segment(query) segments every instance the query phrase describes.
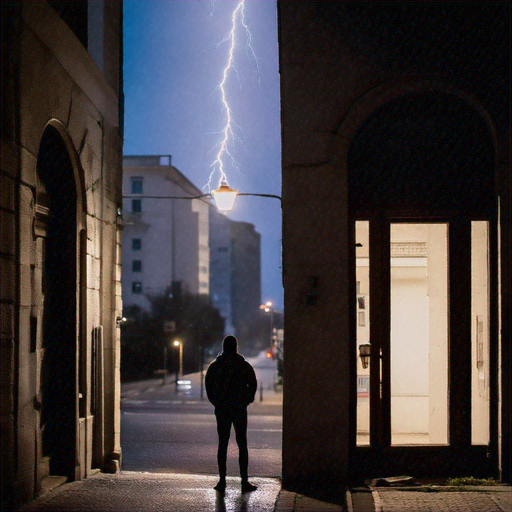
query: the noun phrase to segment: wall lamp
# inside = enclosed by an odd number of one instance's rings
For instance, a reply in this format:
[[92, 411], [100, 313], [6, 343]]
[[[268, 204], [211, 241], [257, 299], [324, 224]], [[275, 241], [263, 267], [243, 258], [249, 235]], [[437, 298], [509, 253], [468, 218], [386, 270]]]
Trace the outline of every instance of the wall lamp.
[[361, 361], [363, 369], [364, 369], [368, 368], [371, 355], [371, 345], [370, 343], [367, 343], [359, 345], [359, 354]]
[[233, 209], [235, 201], [238, 196], [252, 196], [274, 198], [282, 201], [281, 197], [276, 195], [270, 194], [246, 193], [239, 193], [236, 189], [230, 188], [227, 182], [223, 180], [218, 189], [214, 190], [210, 193], [203, 194], [196, 196], [151, 196], [135, 194], [129, 195], [124, 195], [125, 198], [142, 198], [165, 199], [186, 199], [184, 200], [201, 199], [207, 197], [212, 197], [215, 203], [216, 208], [220, 211], [230, 211]]
[[126, 317], [118, 316], [116, 319], [116, 326], [119, 327], [126, 322], [127, 322], [127, 318]]

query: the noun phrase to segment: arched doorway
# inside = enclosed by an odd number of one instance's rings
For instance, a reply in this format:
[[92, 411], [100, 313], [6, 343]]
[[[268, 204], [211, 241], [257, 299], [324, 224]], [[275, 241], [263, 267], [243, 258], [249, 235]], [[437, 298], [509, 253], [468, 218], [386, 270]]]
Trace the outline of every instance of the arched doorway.
[[497, 471], [497, 314], [495, 306], [497, 294], [497, 235], [493, 141], [487, 125], [473, 108], [455, 96], [439, 92], [404, 95], [377, 109], [362, 125], [353, 139], [348, 154], [349, 180], [349, 203], [353, 241], [352, 264], [352, 301], [351, 330], [356, 347], [370, 343], [371, 356], [367, 369], [357, 357], [352, 393], [355, 419], [352, 435], [352, 466], [354, 475], [375, 476], [384, 474], [443, 475], [457, 474], [492, 475]]
[[78, 319], [77, 296], [77, 190], [72, 163], [64, 141], [56, 127], [48, 126], [41, 139], [37, 164], [38, 185], [37, 190], [36, 213], [42, 243], [41, 260], [42, 297], [41, 362], [41, 411], [40, 418], [42, 466], [51, 474], [74, 478], [76, 461], [77, 417], [78, 394], [77, 387], [77, 331]]

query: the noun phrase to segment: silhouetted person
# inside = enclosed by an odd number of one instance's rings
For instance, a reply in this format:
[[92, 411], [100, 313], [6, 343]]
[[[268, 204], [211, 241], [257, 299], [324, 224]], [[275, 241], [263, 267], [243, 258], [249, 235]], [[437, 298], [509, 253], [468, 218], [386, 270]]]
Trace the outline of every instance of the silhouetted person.
[[239, 453], [239, 463], [242, 482], [242, 492], [251, 492], [257, 488], [248, 481], [247, 413], [247, 406], [254, 401], [257, 385], [255, 373], [251, 365], [237, 352], [238, 344], [236, 337], [229, 335], [223, 339], [223, 352], [209, 365], [205, 379], [205, 385], [208, 398], [215, 408], [219, 441], [217, 457], [220, 479], [215, 489], [222, 492], [226, 489], [226, 474], [227, 452], [232, 424], [234, 426]]

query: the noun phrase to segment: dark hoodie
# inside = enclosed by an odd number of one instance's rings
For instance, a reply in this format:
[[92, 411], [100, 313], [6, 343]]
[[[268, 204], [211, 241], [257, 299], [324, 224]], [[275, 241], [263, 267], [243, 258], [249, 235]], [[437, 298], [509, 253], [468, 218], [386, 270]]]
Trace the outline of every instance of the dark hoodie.
[[208, 368], [205, 379], [205, 385], [208, 398], [211, 403], [217, 408], [246, 407], [254, 401], [257, 385], [255, 373], [251, 365], [246, 361], [244, 357], [236, 352], [227, 352], [225, 351], [212, 362]]

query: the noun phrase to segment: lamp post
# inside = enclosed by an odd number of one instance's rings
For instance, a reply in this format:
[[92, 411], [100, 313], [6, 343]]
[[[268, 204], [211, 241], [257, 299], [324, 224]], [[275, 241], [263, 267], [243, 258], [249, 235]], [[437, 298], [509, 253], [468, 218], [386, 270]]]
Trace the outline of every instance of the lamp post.
[[273, 334], [274, 314], [274, 310], [272, 301], [268, 301], [264, 304], [260, 305], [260, 309], [264, 310], [266, 313], [270, 313], [270, 348], [273, 352], [274, 347], [273, 346]]
[[172, 343], [175, 347], [179, 348], [179, 366], [177, 367], [176, 374], [176, 383], [177, 385], [178, 381], [179, 376], [183, 374], [183, 344], [180, 340], [176, 340]]

